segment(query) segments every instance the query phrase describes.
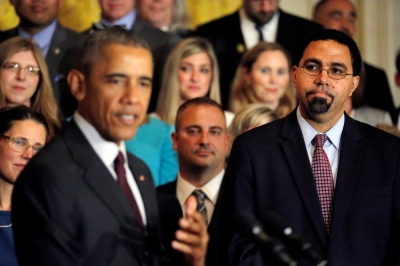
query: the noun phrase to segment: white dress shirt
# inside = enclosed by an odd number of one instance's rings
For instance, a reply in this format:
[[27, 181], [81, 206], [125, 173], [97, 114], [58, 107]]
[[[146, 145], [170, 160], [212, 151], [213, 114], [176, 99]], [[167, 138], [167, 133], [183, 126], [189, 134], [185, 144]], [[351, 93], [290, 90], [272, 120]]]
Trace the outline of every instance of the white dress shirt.
[[[245, 44], [246, 48], [248, 50], [255, 46], [259, 41], [259, 33], [256, 28], [256, 24], [251, 20], [250, 20], [245, 12], [243, 6], [239, 11], [240, 25]], [[262, 25], [262, 30], [264, 41], [269, 42], [276, 42], [276, 38], [278, 29], [279, 15], [280, 15], [278, 10], [267, 24]]]
[[185, 205], [187, 198], [191, 195], [193, 191], [197, 189], [201, 189], [205, 193], [207, 197], [205, 201], [205, 205], [207, 210], [207, 217], [209, 222], [211, 221], [212, 215], [217, 201], [220, 188], [221, 184], [224, 174], [225, 170], [223, 170], [202, 187], [196, 187], [192, 185], [188, 182], [182, 178], [180, 174], [178, 174], [177, 181], [177, 187], [176, 194], [180, 204], [182, 208], [183, 213], [185, 214]]
[[138, 187], [131, 171], [128, 164], [125, 142], [121, 141], [119, 146], [113, 142], [104, 140], [100, 135], [96, 129], [89, 123], [76, 111], [73, 117], [77, 125], [80, 129], [96, 153], [107, 168], [114, 179], [117, 181], [117, 175], [114, 169], [114, 162], [120, 150], [124, 157], [124, 166], [127, 180], [128, 184], [131, 189], [134, 196], [140, 212], [142, 217], [143, 224], [146, 225], [147, 223], [145, 210], [142, 198]]
[[339, 120], [331, 129], [326, 132], [317, 132], [302, 116], [298, 106], [297, 111], [297, 117], [302, 133], [307, 151], [309, 156], [310, 166], [312, 163], [312, 157], [315, 147], [311, 142], [317, 134], [321, 134], [324, 133], [328, 136], [328, 140], [324, 144], [323, 148], [328, 157], [331, 167], [334, 180], [334, 185], [336, 185], [337, 173], [339, 161], [341, 141], [341, 137], [345, 121], [344, 114], [342, 116]]

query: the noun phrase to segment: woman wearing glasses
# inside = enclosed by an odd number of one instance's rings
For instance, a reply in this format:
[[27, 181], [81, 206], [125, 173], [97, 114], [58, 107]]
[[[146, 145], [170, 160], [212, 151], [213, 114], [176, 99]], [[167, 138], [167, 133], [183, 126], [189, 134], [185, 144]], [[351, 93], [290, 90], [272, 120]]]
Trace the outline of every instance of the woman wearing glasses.
[[11, 197], [15, 181], [24, 167], [31, 158], [34, 155], [42, 148], [46, 141], [46, 137], [48, 133], [47, 123], [43, 115], [23, 105], [13, 107], [7, 107], [0, 109], [0, 265], [18, 265], [14, 249], [14, 245], [11, 218]]
[[296, 98], [294, 89], [291, 84], [290, 80], [291, 68], [291, 62], [290, 58], [284, 49], [279, 44], [275, 43], [260, 42], [244, 54], [240, 64], [237, 69], [235, 77], [232, 85], [230, 98], [229, 107], [232, 112], [237, 113], [246, 106], [253, 103], [257, 103], [264, 104], [276, 113], [280, 118], [284, 117], [292, 111], [296, 105]]
[[58, 116], [58, 109], [55, 101], [47, 68], [46, 63], [38, 47], [30, 40], [19, 37], [15, 37], [7, 40], [0, 44], [0, 108], [6, 106], [25, 105], [43, 114], [49, 126], [49, 138], [52, 138], [59, 130], [61, 126]]

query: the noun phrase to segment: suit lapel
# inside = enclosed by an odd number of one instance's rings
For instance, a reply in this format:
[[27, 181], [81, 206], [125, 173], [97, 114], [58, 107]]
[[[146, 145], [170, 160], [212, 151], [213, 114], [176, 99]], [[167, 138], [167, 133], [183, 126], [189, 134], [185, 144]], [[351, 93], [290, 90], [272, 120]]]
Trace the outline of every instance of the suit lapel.
[[123, 226], [135, 235], [131, 238], [137, 239], [141, 238], [140, 228], [137, 221], [125, 196], [113, 178], [109, 171], [95, 152], [80, 130], [77, 126], [74, 121], [71, 121], [63, 135], [65, 141], [69, 147], [75, 162], [83, 168], [82, 177], [87, 184], [108, 208], [110, 211]]
[[341, 139], [339, 164], [334, 197], [334, 203], [332, 213], [332, 221], [330, 237], [330, 243], [334, 243], [335, 233], [341, 231], [344, 219], [347, 214], [347, 211], [356, 185], [363, 156], [363, 149], [359, 143], [362, 138], [362, 135], [355, 121], [346, 115], [345, 116], [345, 123]]
[[286, 139], [281, 145], [285, 154], [299, 192], [314, 228], [323, 246], [326, 246], [327, 240], [327, 233], [323, 219], [321, 208], [311, 167], [301, 130], [297, 120], [296, 113], [297, 107], [285, 120], [281, 132], [281, 136]]
[[[48, 66], [49, 72], [52, 73], [57, 70], [57, 66], [58, 66], [60, 61], [65, 53], [67, 48], [66, 44], [67, 38], [66, 31], [61, 25], [57, 23], [56, 29], [52, 37], [48, 52], [47, 53], [46, 58], [46, 62]], [[49, 76], [54, 77], [54, 74]]]

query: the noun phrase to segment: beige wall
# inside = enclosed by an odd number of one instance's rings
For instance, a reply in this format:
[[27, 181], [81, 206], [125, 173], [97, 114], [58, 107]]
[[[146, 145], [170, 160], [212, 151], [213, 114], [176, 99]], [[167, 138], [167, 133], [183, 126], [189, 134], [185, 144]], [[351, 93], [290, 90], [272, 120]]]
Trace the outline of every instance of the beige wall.
[[[362, 53], [363, 59], [369, 63], [385, 70], [387, 74], [396, 106], [400, 106], [400, 88], [396, 87], [394, 82], [395, 66], [395, 57], [400, 46], [400, 0], [353, 0], [353, 3], [356, 5], [358, 13], [356, 40]], [[311, 19], [313, 6], [318, 0], [281, 0], [281, 6], [283, 10], [302, 17]]]

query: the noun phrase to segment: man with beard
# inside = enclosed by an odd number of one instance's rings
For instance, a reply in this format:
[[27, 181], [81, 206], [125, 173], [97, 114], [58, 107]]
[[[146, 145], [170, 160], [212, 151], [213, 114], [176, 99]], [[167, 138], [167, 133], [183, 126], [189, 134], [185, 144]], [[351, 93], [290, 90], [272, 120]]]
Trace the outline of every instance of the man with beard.
[[222, 106], [227, 110], [231, 84], [237, 68], [244, 52], [254, 46], [261, 40], [272, 42], [276, 42], [283, 46], [290, 54], [298, 42], [307, 35], [323, 27], [311, 21], [287, 13], [279, 8], [279, 0], [243, 0], [243, 5], [240, 9], [233, 13], [198, 27], [194, 34], [207, 38], [212, 44], [217, 57], [220, 69], [220, 85]]
[[[233, 198], [233, 213], [244, 213], [256, 217], [268, 231], [270, 225], [266, 221], [265, 212], [269, 210], [283, 217], [295, 232], [307, 239], [314, 245], [313, 249], [328, 261], [328, 265], [398, 265], [400, 257], [397, 247], [400, 242], [400, 139], [363, 123], [355, 121], [344, 112], [344, 103], [358, 86], [361, 63], [360, 53], [355, 42], [343, 32], [335, 30], [324, 30], [315, 33], [306, 38], [296, 51], [292, 75], [292, 80], [298, 94], [299, 106], [284, 119], [278, 120], [252, 130], [241, 135], [234, 142], [226, 171], [227, 189]], [[235, 235], [230, 246], [230, 253], [235, 255], [236, 263], [240, 265], [265, 265], [255, 246], [239, 235]], [[314, 265], [319, 264], [295, 250], [295, 246], [290, 246], [289, 252], [299, 265]], [[270, 234], [279, 233], [273, 230]], [[247, 261], [240, 261], [243, 257]]]
[[177, 197], [183, 209], [185, 209], [187, 198], [191, 195], [196, 195], [198, 204], [197, 207], [207, 224], [210, 237], [206, 259], [206, 265], [226, 265], [225, 258], [227, 243], [222, 241], [222, 231], [229, 233], [226, 229], [228, 224], [222, 220], [228, 216], [221, 207], [222, 196], [224, 189], [223, 183], [225, 160], [229, 149], [230, 139], [226, 129], [226, 122], [224, 111], [220, 105], [207, 97], [193, 99], [186, 102], [178, 109], [176, 121], [176, 131], [172, 134], [173, 148], [178, 152], [179, 168], [179, 173], [176, 181], [171, 182], [157, 188], [157, 191], [171, 194]]

